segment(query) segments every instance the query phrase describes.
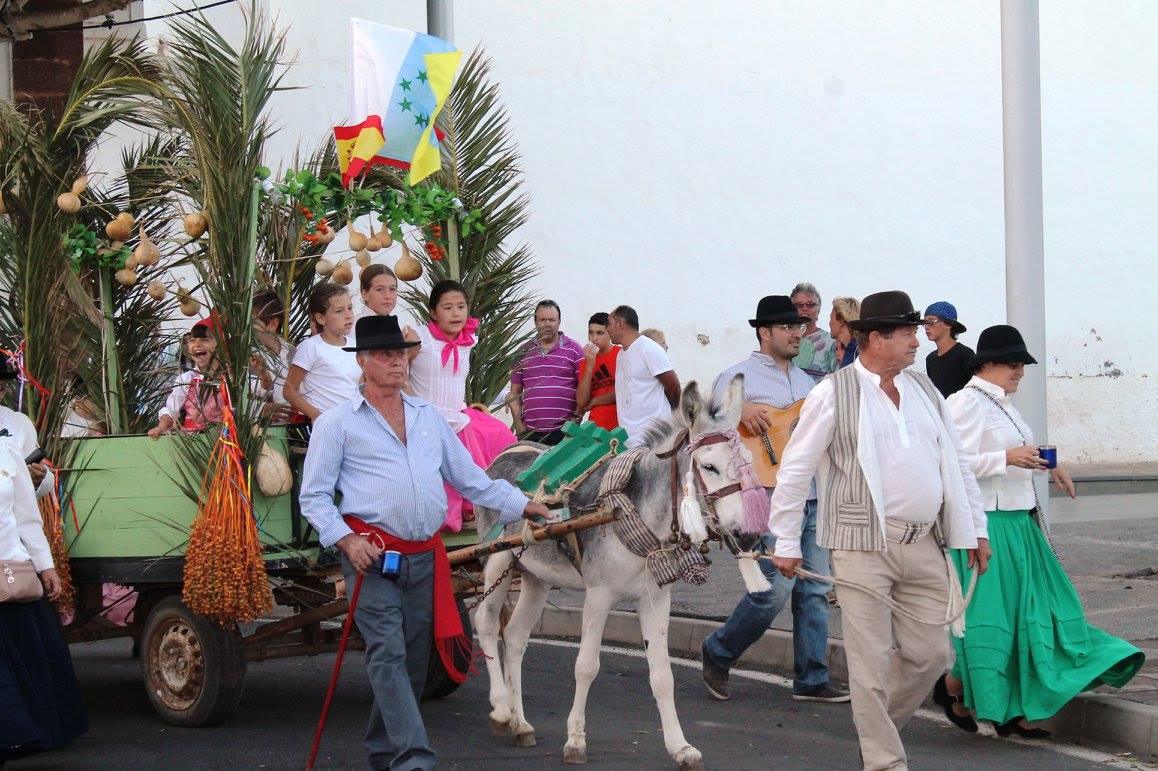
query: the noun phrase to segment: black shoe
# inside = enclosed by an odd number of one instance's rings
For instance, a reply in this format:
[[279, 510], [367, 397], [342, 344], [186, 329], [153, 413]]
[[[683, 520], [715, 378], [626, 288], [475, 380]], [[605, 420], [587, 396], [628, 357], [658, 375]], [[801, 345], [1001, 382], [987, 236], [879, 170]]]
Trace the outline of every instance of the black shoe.
[[1039, 728], [1028, 728], [1021, 725], [1022, 716], [1018, 716], [1003, 724], [993, 723], [994, 728], [998, 736], [1005, 738], [1012, 734], [1027, 739], [1049, 739], [1053, 735], [1049, 731]]
[[701, 650], [702, 660], [702, 677], [709, 694], [715, 699], [723, 701], [730, 699], [729, 676], [728, 670], [716, 666], [710, 659], [702, 646]]
[[835, 687], [828, 683], [824, 684], [804, 693], [793, 693], [792, 699], [797, 701], [838, 703], [849, 702], [851, 698], [849, 692], [843, 690]]
[[977, 733], [978, 726], [972, 715], [960, 715], [953, 708], [953, 704], [963, 704], [963, 698], [952, 694], [947, 690], [946, 681], [946, 675], [942, 675], [936, 683], [933, 692], [933, 701], [944, 708], [946, 717], [957, 727], [970, 733]]

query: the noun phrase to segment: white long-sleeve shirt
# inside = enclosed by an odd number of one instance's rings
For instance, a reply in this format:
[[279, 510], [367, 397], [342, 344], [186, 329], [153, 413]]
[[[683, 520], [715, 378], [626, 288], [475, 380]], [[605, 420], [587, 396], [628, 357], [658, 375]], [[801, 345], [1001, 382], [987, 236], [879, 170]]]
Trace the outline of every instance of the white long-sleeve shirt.
[[[880, 377], [866, 369], [859, 359], [852, 365], [860, 379], [861, 393], [858, 421], [858, 460], [867, 481], [882, 533], [885, 519], [904, 511], [917, 511], [916, 506], [927, 508], [936, 496], [931, 495], [931, 485], [940, 486], [942, 496], [934, 505], [934, 517], [943, 500], [947, 517], [953, 517], [951, 548], [975, 548], [977, 538], [987, 538], [986, 519], [978, 487], [947, 410], [942, 410], [943, 401], [933, 405], [916, 382], [904, 371], [893, 380], [901, 394], [902, 409], [896, 408], [880, 388]], [[826, 500], [827, 478], [832, 468], [827, 453], [835, 431], [835, 390], [830, 378], [819, 383], [807, 396], [798, 423], [784, 452], [771, 502], [769, 529], [776, 538], [776, 556], [801, 558], [800, 539], [804, 506], [813, 476], [817, 476], [819, 497], [818, 516], [836, 516], [835, 503]], [[914, 401], [908, 407], [923, 409], [939, 427], [935, 457], [919, 473], [898, 473], [894, 468], [885, 479], [886, 470], [894, 467], [881, 457], [888, 452], [892, 442], [904, 441], [905, 419], [900, 415], [879, 414], [886, 408], [902, 414], [907, 399]], [[917, 421], [910, 413], [909, 423]], [[877, 397], [888, 400], [885, 406]]]
[[[1007, 465], [1006, 450], [1020, 446], [1024, 443], [1033, 446], [1032, 432], [1001, 387], [974, 375], [966, 387], [951, 396], [947, 401], [966, 455], [977, 480], [985, 510], [1030, 510], [1036, 505], [1033, 486], [1033, 472], [1028, 469]], [[980, 389], [1007, 411], [1009, 418], [987, 397], [974, 389]]]
[[[0, 442], [8, 442], [17, 450], [21, 459], [27, 458], [30, 454], [40, 446], [35, 427], [32, 421], [24, 414], [0, 405], [0, 432], [7, 431], [7, 436], [0, 436]], [[38, 498], [49, 494], [55, 485], [55, 477], [53, 472], [50, 468], [45, 475], [35, 492]]]
[[0, 559], [14, 561], [32, 561], [38, 573], [54, 567], [50, 547], [43, 531], [42, 522], [29, 472], [23, 461], [24, 457], [14, 444], [0, 445]]

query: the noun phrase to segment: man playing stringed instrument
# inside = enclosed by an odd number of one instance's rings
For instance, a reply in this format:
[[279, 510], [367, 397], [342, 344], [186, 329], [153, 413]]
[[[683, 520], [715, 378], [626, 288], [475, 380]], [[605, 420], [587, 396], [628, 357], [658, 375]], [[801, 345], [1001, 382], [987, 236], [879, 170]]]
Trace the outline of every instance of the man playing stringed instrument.
[[[730, 697], [728, 681], [729, 669], [749, 646], [762, 636], [791, 595], [793, 600], [794, 674], [793, 699], [802, 701], [849, 702], [849, 694], [830, 684], [826, 662], [828, 620], [827, 583], [801, 578], [786, 579], [765, 559], [758, 564], [772, 586], [768, 591], [745, 593], [725, 624], [706, 638], [702, 645], [703, 679], [711, 696], [724, 701]], [[755, 328], [759, 347], [748, 358], [722, 372], [713, 385], [715, 398], [719, 400], [736, 374], [743, 374], [745, 398], [741, 420], [741, 433], [757, 438], [755, 444], [745, 439], [754, 456], [753, 468], [766, 486], [774, 485], [774, 470], [802, 401], [814, 385], [813, 378], [792, 362], [799, 352], [807, 318], [799, 314], [788, 296], [766, 296], [759, 301], [755, 318], [748, 322]], [[817, 494], [814, 485], [804, 508], [801, 546], [808, 569], [827, 576], [829, 572], [828, 551], [816, 544]], [[756, 548], [770, 555], [775, 549], [775, 538], [765, 532]], [[767, 478], [759, 472], [761, 466], [769, 471]]]

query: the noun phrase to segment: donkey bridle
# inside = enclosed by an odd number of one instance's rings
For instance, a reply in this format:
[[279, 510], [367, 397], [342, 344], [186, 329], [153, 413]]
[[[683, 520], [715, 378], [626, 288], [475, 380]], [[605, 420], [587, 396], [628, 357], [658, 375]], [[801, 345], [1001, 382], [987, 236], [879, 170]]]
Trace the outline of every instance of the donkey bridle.
[[[671, 517], [669, 541], [674, 544], [678, 543], [685, 551], [691, 549], [691, 540], [687, 533], [683, 532], [679, 519], [680, 478], [677, 453], [689, 443], [690, 433], [686, 428], [680, 434], [678, 441], [668, 450], [655, 454], [659, 459], [670, 459], [671, 507]], [[738, 481], [709, 493], [699, 468], [693, 460], [689, 460], [693, 470], [697, 494], [706, 504], [710, 517], [705, 525], [709, 541], [725, 542], [719, 531], [719, 519], [715, 507], [716, 501], [740, 492], [742, 488]], [[701, 436], [697, 443], [699, 447], [728, 442], [730, 438], [723, 432], [710, 432]], [[700, 554], [707, 554], [710, 547], [706, 541], [699, 546]]]

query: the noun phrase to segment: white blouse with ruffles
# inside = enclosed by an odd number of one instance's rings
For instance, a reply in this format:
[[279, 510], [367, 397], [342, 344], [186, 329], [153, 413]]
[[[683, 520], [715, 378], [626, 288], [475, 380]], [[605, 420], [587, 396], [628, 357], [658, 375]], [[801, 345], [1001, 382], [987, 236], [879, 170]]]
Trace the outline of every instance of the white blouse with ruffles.
[[[974, 375], [965, 387], [950, 396], [947, 401], [965, 452], [978, 483], [986, 511], [1003, 510], [1030, 510], [1036, 505], [1032, 470], [1006, 464], [1006, 450], [1023, 445], [1022, 433], [1026, 444], [1033, 445], [1032, 432], [1001, 387]], [[987, 395], [1001, 405], [1010, 417], [1006, 417]], [[1017, 422], [1016, 429], [1010, 418]]]
[[40, 572], [53, 568], [51, 550], [42, 528], [41, 516], [37, 504], [29, 472], [17, 450], [8, 444], [0, 443], [0, 559], [11, 561], [32, 561], [36, 570]]
[[454, 371], [453, 354], [444, 366], [442, 362], [442, 353], [447, 344], [434, 338], [427, 325], [421, 325], [416, 331], [421, 342], [419, 353], [410, 365], [410, 385], [414, 395], [424, 399], [434, 405], [456, 433], [469, 424], [469, 417], [463, 412], [466, 408], [465, 397], [466, 381], [469, 365], [471, 347], [459, 346], [459, 371]]

